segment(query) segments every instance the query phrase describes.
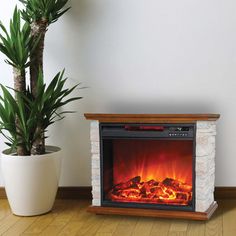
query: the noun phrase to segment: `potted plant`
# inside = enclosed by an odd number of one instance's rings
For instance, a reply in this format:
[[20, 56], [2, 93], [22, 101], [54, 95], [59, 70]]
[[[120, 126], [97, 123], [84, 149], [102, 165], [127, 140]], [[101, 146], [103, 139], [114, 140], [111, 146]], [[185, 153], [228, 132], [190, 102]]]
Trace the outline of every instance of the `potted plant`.
[[[60, 18], [70, 8], [64, 8], [68, 0], [19, 0], [24, 6], [23, 10], [19, 10], [15, 8], [13, 16], [10, 22], [10, 27], [9, 31], [0, 22], [0, 51], [7, 57], [6, 61], [13, 69], [14, 87], [11, 88], [0, 85], [2, 91], [0, 97], [0, 132], [6, 138], [9, 149], [2, 151], [1, 163], [7, 196], [13, 213], [17, 215], [29, 216], [42, 214], [51, 210], [54, 202], [58, 186], [60, 169], [61, 151], [60, 147], [45, 146], [45, 134], [48, 127], [55, 122], [64, 118], [64, 114], [70, 112], [60, 109], [65, 105], [76, 100], [81, 99], [81, 97], [68, 97], [78, 85], [71, 88], [65, 88], [66, 78], [64, 78], [64, 71], [57, 73], [48, 86], [44, 83], [43, 62], [44, 40], [49, 26]], [[29, 86], [27, 87], [27, 79], [29, 79]], [[26, 76], [29, 69], [29, 76]]]

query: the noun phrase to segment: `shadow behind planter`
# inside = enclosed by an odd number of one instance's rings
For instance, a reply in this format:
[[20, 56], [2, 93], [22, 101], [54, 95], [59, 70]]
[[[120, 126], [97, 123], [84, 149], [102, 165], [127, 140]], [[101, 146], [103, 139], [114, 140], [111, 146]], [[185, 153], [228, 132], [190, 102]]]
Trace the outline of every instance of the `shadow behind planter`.
[[21, 216], [30, 216], [43, 214], [48, 212], [52, 209], [55, 199], [58, 187], [61, 165], [61, 149], [53, 146], [46, 146], [46, 154], [42, 155], [26, 156], [16, 156], [9, 154], [9, 150], [3, 151], [1, 159], [2, 172], [5, 184], [5, 188], [9, 203], [13, 214]]

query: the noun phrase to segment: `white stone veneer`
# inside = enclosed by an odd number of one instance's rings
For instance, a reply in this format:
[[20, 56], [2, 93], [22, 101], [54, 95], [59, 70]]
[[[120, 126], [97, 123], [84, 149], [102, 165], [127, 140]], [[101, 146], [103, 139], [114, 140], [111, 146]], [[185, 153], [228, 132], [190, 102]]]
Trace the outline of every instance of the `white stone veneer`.
[[100, 187], [101, 185], [100, 180], [101, 182], [100, 173], [100, 152], [99, 133], [99, 122], [97, 121], [92, 121], [90, 127], [90, 136], [91, 144], [92, 162], [91, 161], [92, 169], [92, 205], [95, 206], [101, 206], [101, 191]]
[[205, 212], [214, 201], [214, 195], [215, 173], [215, 147], [216, 125], [215, 121], [197, 121], [196, 145], [196, 169], [195, 167], [196, 175], [196, 209], [194, 209], [198, 212]]
[[[216, 125], [216, 121], [197, 121], [196, 144], [196, 164], [195, 168], [196, 174], [196, 180], [195, 184], [196, 190], [196, 212], [205, 212], [214, 201], [214, 194], [215, 172], [215, 147]], [[92, 203], [93, 206], [101, 206], [100, 171], [100, 155], [99, 132], [99, 121], [92, 121], [90, 128], [91, 149], [92, 155], [92, 194], [93, 198]]]

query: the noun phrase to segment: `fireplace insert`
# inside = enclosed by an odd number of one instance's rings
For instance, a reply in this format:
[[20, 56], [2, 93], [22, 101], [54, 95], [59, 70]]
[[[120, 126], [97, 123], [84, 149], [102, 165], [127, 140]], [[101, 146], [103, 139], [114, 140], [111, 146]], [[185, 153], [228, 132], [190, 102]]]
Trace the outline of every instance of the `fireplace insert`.
[[167, 210], [174, 210], [195, 211], [195, 137], [196, 129], [195, 124], [120, 124], [100, 123], [101, 177], [101, 206], [107, 206], [166, 209]]

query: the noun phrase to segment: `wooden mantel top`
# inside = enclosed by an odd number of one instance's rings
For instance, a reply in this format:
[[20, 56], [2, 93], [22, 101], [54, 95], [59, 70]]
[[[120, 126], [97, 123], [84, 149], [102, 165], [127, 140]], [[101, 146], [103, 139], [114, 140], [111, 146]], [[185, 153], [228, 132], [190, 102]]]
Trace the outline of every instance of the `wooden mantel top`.
[[197, 121], [216, 121], [221, 116], [218, 114], [111, 114], [91, 113], [85, 113], [84, 116], [89, 120], [98, 120], [99, 122], [118, 123], [194, 123]]

